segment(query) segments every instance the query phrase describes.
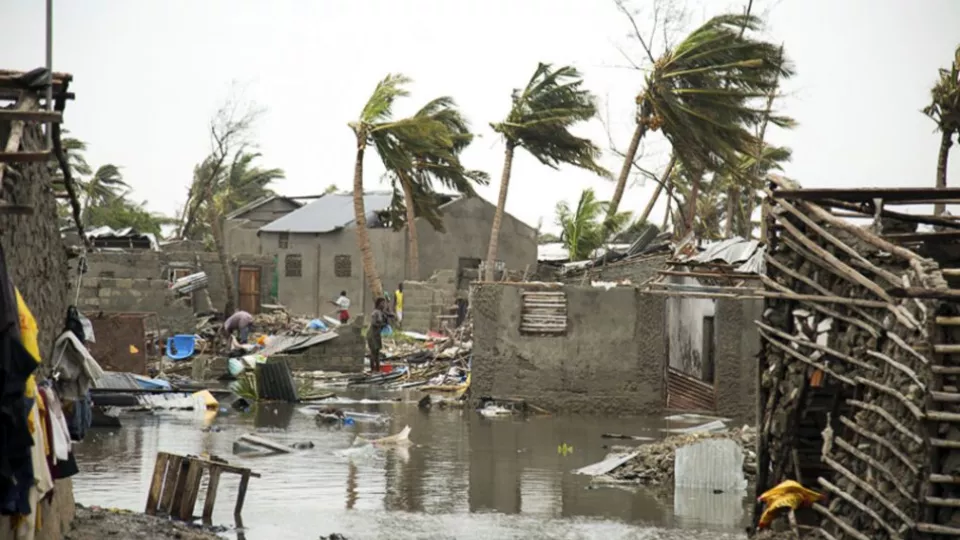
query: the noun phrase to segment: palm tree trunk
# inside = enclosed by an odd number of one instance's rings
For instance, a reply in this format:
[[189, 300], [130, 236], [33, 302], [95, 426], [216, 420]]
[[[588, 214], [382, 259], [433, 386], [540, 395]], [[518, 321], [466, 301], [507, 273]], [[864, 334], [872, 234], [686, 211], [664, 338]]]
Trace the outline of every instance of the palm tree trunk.
[[407, 279], [416, 280], [420, 280], [419, 267], [418, 238], [417, 228], [415, 218], [414, 197], [410, 180], [405, 174], [401, 173], [400, 178], [405, 200], [406, 214], [406, 220], [408, 236], [408, 242]]
[[670, 216], [671, 210], [673, 187], [672, 183], [668, 185], [666, 194], [667, 200], [667, 204], [660, 232], [666, 231], [668, 225]]
[[209, 216], [211, 230], [221, 269], [224, 282], [223, 284], [227, 299], [226, 297], [224, 308], [224, 315], [229, 316], [235, 311], [237, 303], [236, 296], [236, 289], [232, 270], [225, 247], [222, 228], [219, 216], [216, 211], [212, 209], [214, 206], [211, 201]]
[[692, 175], [692, 181], [689, 202], [688, 200], [687, 214], [685, 222], [685, 232], [694, 231], [697, 212], [697, 204], [699, 195], [699, 191], [702, 173], [698, 171]]
[[624, 193], [626, 184], [630, 174], [639, 145], [646, 131], [645, 124], [638, 122], [625, 155], [623, 164], [617, 180], [617, 184], [613, 195], [608, 206], [608, 210], [605, 223], [609, 224], [616, 214]]
[[[952, 134], [949, 129], [945, 129], [942, 134], [937, 166], [936, 188], [941, 189], [946, 188], [947, 184], [947, 170], [949, 153], [952, 143]], [[934, 215], [942, 215], [945, 211], [945, 204], [935, 204]]]
[[370, 243], [369, 232], [367, 228], [363, 198], [363, 161], [366, 141], [364, 136], [357, 134], [357, 147], [354, 178], [353, 197], [356, 227], [356, 232], [358, 248], [361, 253], [364, 274], [372, 292], [374, 299], [383, 297], [383, 289], [381, 281], [376, 269], [374, 257]]
[[677, 160], [676, 155], [672, 154], [669, 162], [661, 177], [660, 181], [655, 189], [655, 191], [641, 215], [637, 221], [640, 223], [646, 222], [660, 195], [664, 188], [664, 186], [668, 184], [670, 176]]
[[504, 213], [512, 167], [515, 146], [513, 142], [508, 141], [506, 145], [503, 169], [497, 207], [494, 215], [488, 251], [485, 266], [485, 274], [483, 278], [486, 281], [494, 281], [494, 265], [498, 252], [498, 242], [500, 230]]
[[723, 238], [729, 238], [733, 236], [735, 225], [736, 199], [737, 190], [734, 186], [727, 189], [726, 214], [726, 219]]

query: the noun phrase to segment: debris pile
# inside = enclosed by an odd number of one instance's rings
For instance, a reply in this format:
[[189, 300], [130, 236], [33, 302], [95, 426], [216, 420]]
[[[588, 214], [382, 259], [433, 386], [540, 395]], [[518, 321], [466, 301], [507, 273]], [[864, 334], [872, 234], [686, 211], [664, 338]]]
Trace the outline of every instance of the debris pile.
[[[608, 473], [609, 477], [618, 482], [623, 482], [657, 486], [671, 484], [674, 479], [675, 454], [677, 449], [701, 440], [714, 438], [731, 439], [739, 443], [744, 453], [744, 474], [751, 482], [756, 474], [756, 455], [755, 451], [757, 436], [756, 428], [749, 426], [739, 428], [724, 432], [701, 432], [672, 436], [660, 441], [628, 449], [637, 452], [635, 457]], [[626, 448], [615, 447], [612, 451], [622, 451]]]

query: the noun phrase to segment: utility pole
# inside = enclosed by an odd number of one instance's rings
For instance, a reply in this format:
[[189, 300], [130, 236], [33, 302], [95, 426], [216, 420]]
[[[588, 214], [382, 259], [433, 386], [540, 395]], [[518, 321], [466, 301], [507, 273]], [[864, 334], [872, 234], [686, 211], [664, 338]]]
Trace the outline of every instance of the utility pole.
[[[53, 0], [46, 0], [46, 69], [48, 73], [48, 84], [46, 90], [46, 108], [48, 112], [52, 112], [53, 108], [53, 94], [52, 90], [53, 86], [52, 54], [53, 10]], [[51, 120], [46, 126], [47, 145], [48, 149], [53, 147], [52, 138], [52, 130], [53, 124]]]

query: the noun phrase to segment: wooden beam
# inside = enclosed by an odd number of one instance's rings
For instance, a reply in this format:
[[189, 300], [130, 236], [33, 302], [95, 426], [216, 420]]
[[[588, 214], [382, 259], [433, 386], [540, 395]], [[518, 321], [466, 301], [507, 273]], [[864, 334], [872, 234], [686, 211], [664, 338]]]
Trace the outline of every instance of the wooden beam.
[[24, 121], [27, 122], [56, 122], [58, 123], [62, 121], [62, 113], [56, 111], [32, 110], [0, 109], [0, 122]]
[[52, 154], [48, 149], [47, 151], [17, 152], [9, 152], [11, 151], [0, 152], [0, 163], [29, 163], [44, 162], [52, 159]]

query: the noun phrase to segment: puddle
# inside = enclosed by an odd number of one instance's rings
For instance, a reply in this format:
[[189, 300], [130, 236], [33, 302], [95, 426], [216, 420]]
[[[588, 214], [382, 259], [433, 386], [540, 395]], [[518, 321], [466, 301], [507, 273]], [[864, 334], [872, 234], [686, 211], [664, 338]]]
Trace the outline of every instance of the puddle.
[[[389, 394], [396, 402], [372, 392], [352, 394], [334, 401], [361, 415], [385, 414], [386, 422], [361, 422], [338, 429], [318, 426], [302, 406], [268, 405], [246, 414], [231, 411], [211, 421], [217, 430], [201, 431], [211, 420], [189, 414], [124, 415], [122, 430], [93, 430], [75, 452], [83, 472], [73, 480], [77, 502], [143, 511], [157, 450], [183, 454], [212, 453], [263, 474], [251, 482], [243, 512], [246, 539], [314, 538], [338, 531], [351, 539], [485, 539], [489, 538], [718, 539], [744, 538], [744, 502], [733, 499], [702, 501], [685, 493], [680, 500], [641, 489], [589, 488], [590, 477], [573, 474], [575, 470], [602, 460], [609, 452], [604, 446], [626, 442], [600, 438], [610, 432], [659, 437], [659, 430], [679, 425], [661, 420], [585, 417], [563, 417], [484, 419], [471, 410], [418, 410], [414, 401], [422, 394]], [[241, 434], [257, 431], [280, 443], [314, 442], [313, 449], [269, 457], [239, 458], [230, 454], [233, 441]], [[222, 477], [213, 521], [230, 526], [238, 481], [230, 474]], [[412, 428], [409, 447], [381, 449], [355, 442], [358, 435], [371, 440], [399, 432], [406, 424]]]

